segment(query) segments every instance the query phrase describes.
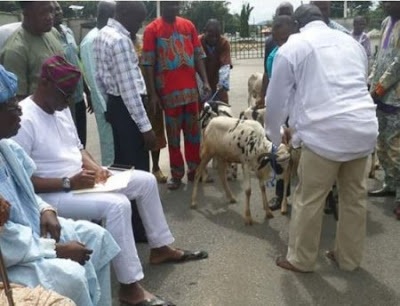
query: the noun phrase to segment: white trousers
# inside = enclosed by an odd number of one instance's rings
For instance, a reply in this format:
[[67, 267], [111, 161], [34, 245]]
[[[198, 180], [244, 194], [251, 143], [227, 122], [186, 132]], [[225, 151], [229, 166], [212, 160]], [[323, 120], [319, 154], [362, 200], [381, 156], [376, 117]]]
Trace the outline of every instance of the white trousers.
[[131, 205], [130, 201], [135, 199], [137, 204], [139, 213], [143, 223], [149, 243], [150, 248], [156, 248], [174, 243], [174, 239], [167, 224], [159, 195], [158, 186], [154, 175], [150, 173], [138, 170], [134, 170], [127, 187], [118, 192], [102, 193], [74, 194], [71, 192], [45, 193], [40, 195], [45, 201], [56, 207], [60, 216], [67, 218], [93, 220], [97, 220], [104, 219], [106, 228], [111, 234], [121, 249], [121, 252], [117, 255], [113, 261], [113, 265], [118, 281], [123, 284], [128, 284], [139, 281], [144, 277], [142, 268], [135, 244], [132, 227], [131, 213]]
[[364, 242], [366, 234], [366, 175], [367, 157], [345, 162], [335, 162], [324, 158], [303, 147], [298, 169], [299, 182], [294, 195], [292, 215], [290, 226], [287, 260], [298, 269], [305, 271], [313, 271], [318, 254], [323, 217], [323, 210], [326, 198], [336, 179], [339, 195], [339, 218], [336, 231], [336, 239], [334, 248], [335, 256], [341, 269], [346, 270], [353, 270], [360, 266]]

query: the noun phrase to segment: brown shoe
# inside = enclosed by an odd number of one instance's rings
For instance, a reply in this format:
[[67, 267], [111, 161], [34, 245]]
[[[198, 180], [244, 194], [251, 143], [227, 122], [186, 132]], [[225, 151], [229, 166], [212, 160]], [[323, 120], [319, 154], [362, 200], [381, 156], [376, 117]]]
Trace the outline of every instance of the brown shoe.
[[285, 257], [286, 256], [279, 256], [276, 260], [276, 265], [280, 267], [281, 268], [295, 272], [302, 273], [309, 273], [312, 271], [304, 271], [297, 268], [292, 265]]

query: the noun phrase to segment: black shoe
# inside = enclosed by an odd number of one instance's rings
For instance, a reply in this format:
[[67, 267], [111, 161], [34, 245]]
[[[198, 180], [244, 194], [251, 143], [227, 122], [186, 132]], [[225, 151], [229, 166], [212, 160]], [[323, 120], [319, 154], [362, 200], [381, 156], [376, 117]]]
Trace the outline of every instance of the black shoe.
[[281, 207], [282, 199], [277, 197], [273, 197], [275, 198], [271, 199], [270, 203], [269, 208], [273, 211], [279, 210]]
[[371, 191], [368, 192], [368, 196], [371, 197], [394, 197], [395, 195], [395, 191], [389, 189], [388, 187], [384, 186], [383, 188]]

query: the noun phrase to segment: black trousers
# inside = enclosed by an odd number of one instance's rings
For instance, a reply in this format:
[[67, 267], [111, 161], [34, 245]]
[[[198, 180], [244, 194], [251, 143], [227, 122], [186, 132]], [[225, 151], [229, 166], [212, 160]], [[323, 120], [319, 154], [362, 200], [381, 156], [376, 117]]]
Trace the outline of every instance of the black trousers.
[[133, 166], [137, 169], [145, 171], [150, 171], [150, 166], [149, 151], [144, 148], [144, 140], [142, 134], [136, 124], [131, 117], [121, 97], [119, 96], [108, 95], [106, 119], [111, 124], [113, 132], [114, 142], [114, 154], [115, 152], [114, 164], [119, 165]]
[[72, 105], [71, 104], [70, 110], [71, 108], [71, 114], [74, 120], [75, 125], [77, 130], [78, 136], [83, 146], [86, 147], [87, 135], [87, 123], [86, 110], [86, 106], [84, 100], [81, 101], [76, 103]]

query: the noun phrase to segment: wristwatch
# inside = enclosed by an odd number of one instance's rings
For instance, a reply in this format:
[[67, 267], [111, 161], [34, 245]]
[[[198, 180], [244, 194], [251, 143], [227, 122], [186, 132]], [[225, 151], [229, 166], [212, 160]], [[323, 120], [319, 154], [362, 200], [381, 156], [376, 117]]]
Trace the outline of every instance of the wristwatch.
[[65, 192], [69, 192], [71, 189], [71, 183], [69, 178], [68, 177], [64, 177], [63, 179], [62, 177], [62, 185], [63, 189]]

